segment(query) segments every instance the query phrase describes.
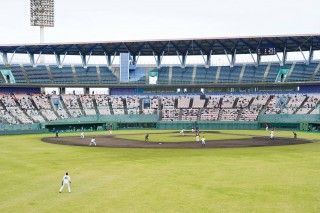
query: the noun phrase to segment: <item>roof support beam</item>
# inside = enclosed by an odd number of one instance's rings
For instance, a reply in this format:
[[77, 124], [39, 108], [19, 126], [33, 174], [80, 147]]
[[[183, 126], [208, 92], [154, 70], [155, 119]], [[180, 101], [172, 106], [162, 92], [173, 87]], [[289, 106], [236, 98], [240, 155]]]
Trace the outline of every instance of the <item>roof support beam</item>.
[[204, 55], [201, 49], [200, 52], [204, 61], [205, 67], [208, 68], [211, 66], [211, 59], [212, 51], [211, 49], [210, 53], [206, 54], [206, 58]]
[[8, 64], [10, 65], [12, 62], [16, 52], [16, 50], [15, 50], [12, 55]]
[[282, 66], [286, 63], [287, 57], [287, 49], [288, 48], [284, 47], [283, 54], [282, 62]]
[[225, 54], [229, 63], [229, 66], [232, 67], [232, 63], [231, 60], [233, 59], [230, 59], [226, 50], [224, 49]]
[[109, 53], [107, 56], [106, 52], [104, 52], [105, 58], [106, 56], [107, 66], [110, 68], [112, 65], [112, 57]]
[[281, 60], [279, 55], [280, 54], [276, 53], [277, 59], [278, 57], [279, 65], [281, 66], [285, 65], [284, 64], [283, 60]]
[[29, 53], [28, 51], [29, 61], [30, 59], [30, 63], [33, 67], [37, 66], [35, 65], [34, 54], [33, 53]]
[[276, 55], [279, 61], [280, 66], [284, 66], [286, 62], [287, 58], [287, 54], [286, 47], [284, 47], [283, 51], [283, 55], [281, 60], [278, 53], [276, 53]]
[[185, 68], [186, 64], [186, 60], [187, 58], [188, 52], [185, 53], [181, 55], [181, 59], [180, 56], [180, 55], [178, 51], [176, 51], [178, 57], [182, 68]]
[[309, 65], [309, 59], [308, 61], [306, 57], [305, 56], [305, 55], [302, 50], [300, 46], [299, 45], [299, 50], [304, 59], [305, 63], [305, 64]]
[[9, 65], [8, 56], [6, 52], [3, 52], [2, 55], [3, 62], [5, 65]]
[[210, 53], [206, 55], [206, 66], [208, 69], [211, 65], [211, 60], [212, 50]]
[[87, 68], [87, 65], [86, 54], [82, 54], [80, 51], [79, 54], [81, 58], [83, 68]]
[[236, 48], [231, 56], [231, 66], [232, 68], [235, 64], [236, 60], [236, 53], [237, 49]]
[[249, 52], [253, 60], [253, 61], [256, 65], [257, 67], [258, 65], [258, 64], [252, 53], [250, 49], [248, 49]]
[[309, 51], [308, 63], [309, 62], [310, 64], [313, 59], [314, 52], [313, 47], [311, 44]]
[[[41, 57], [42, 53], [40, 50], [39, 56], [38, 56], [36, 61], [35, 64], [35, 65], [38, 64], [39, 59], [44, 57]], [[42, 63], [43, 63], [43, 61], [39, 61]]]
[[90, 60], [92, 53], [92, 51], [91, 51], [86, 62], [86, 64], [88, 64]]
[[54, 52], [55, 57], [57, 66], [60, 68], [62, 68], [61, 55]]
[[261, 55], [258, 55], [257, 53], [257, 66], [259, 66], [261, 62]]
[[162, 67], [161, 66], [162, 60], [164, 55], [164, 51], [162, 51], [162, 54], [157, 54], [156, 56], [154, 51], [153, 50], [153, 55], [155, 59], [157, 69], [158, 68]]
[[140, 55], [140, 51], [137, 56], [136, 54], [132, 55], [133, 61], [133, 65], [136, 65], [138, 62]]

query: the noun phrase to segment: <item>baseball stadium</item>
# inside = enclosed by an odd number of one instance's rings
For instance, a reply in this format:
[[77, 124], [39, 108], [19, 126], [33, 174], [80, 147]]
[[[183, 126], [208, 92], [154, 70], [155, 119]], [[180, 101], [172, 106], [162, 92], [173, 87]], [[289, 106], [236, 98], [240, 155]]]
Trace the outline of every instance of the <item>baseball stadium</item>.
[[[294, 34], [292, 35], [216, 37], [180, 39], [161, 39], [88, 42], [48, 42], [17, 44], [0, 44], [0, 186], [0, 212], [7, 212], [320, 212], [320, 34]], [[31, 18], [32, 25], [40, 27], [41, 36], [45, 27], [51, 27], [50, 19], [45, 23]], [[34, 7], [44, 7], [35, 0]]]

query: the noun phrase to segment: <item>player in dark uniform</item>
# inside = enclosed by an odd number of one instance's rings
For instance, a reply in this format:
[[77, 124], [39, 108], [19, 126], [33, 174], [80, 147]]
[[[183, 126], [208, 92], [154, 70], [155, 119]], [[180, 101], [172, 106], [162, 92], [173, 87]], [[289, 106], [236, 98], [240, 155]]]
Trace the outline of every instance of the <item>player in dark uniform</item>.
[[294, 132], [293, 131], [294, 139], [297, 139], [297, 134], [298, 133]]
[[145, 136], [145, 142], [149, 142], [149, 133], [146, 133]]

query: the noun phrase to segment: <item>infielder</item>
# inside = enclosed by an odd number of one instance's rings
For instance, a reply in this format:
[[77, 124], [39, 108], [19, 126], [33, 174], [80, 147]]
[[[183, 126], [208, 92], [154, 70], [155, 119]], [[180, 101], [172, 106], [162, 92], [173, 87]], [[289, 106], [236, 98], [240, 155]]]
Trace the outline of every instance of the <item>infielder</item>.
[[184, 135], [184, 131], [186, 130], [182, 129], [180, 132], [181, 135]]
[[82, 140], [83, 138], [84, 140], [85, 135], [84, 137], [84, 132], [81, 132], [80, 136]]
[[271, 130], [270, 135], [270, 139], [274, 139], [274, 130]]
[[200, 137], [197, 133], [196, 138], [196, 143], [200, 142]]
[[96, 146], [96, 139], [93, 137], [90, 142], [89, 146], [93, 145]]
[[205, 147], [206, 144], [204, 136], [201, 138], [201, 141], [202, 147]]
[[68, 176], [68, 172], [66, 172], [66, 173], [63, 177], [62, 181], [62, 185], [59, 191], [60, 194], [66, 185], [68, 187], [68, 191], [70, 194], [71, 190], [71, 186], [70, 188], [71, 180], [71, 179], [69, 175]]

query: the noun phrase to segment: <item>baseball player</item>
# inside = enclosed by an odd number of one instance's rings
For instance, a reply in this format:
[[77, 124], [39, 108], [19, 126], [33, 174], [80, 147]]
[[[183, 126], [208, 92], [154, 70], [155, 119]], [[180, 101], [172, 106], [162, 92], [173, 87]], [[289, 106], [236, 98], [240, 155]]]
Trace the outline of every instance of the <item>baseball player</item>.
[[184, 135], [184, 131], [186, 130], [182, 129], [180, 132], [181, 135]]
[[201, 141], [202, 147], [205, 147], [206, 144], [204, 136], [201, 138]]
[[90, 142], [89, 146], [93, 145], [96, 146], [96, 141], [95, 137], [93, 137]]
[[109, 125], [108, 132], [109, 130], [109, 135], [112, 135], [112, 125]]
[[196, 143], [200, 142], [200, 137], [198, 133], [196, 136]]
[[270, 139], [274, 139], [274, 130], [271, 130], [270, 135]]
[[85, 135], [84, 137], [84, 132], [81, 132], [80, 136], [82, 140], [83, 138], [84, 140]]
[[68, 172], [66, 172], [66, 173], [63, 177], [62, 181], [62, 185], [59, 191], [60, 194], [66, 185], [68, 189], [69, 194], [71, 191], [71, 186], [70, 188], [71, 180], [71, 179], [69, 175], [68, 176]]
[[293, 131], [294, 139], [297, 139], [297, 134], [298, 133], [294, 132]]
[[147, 132], [145, 135], [145, 142], [149, 142], [149, 134]]

